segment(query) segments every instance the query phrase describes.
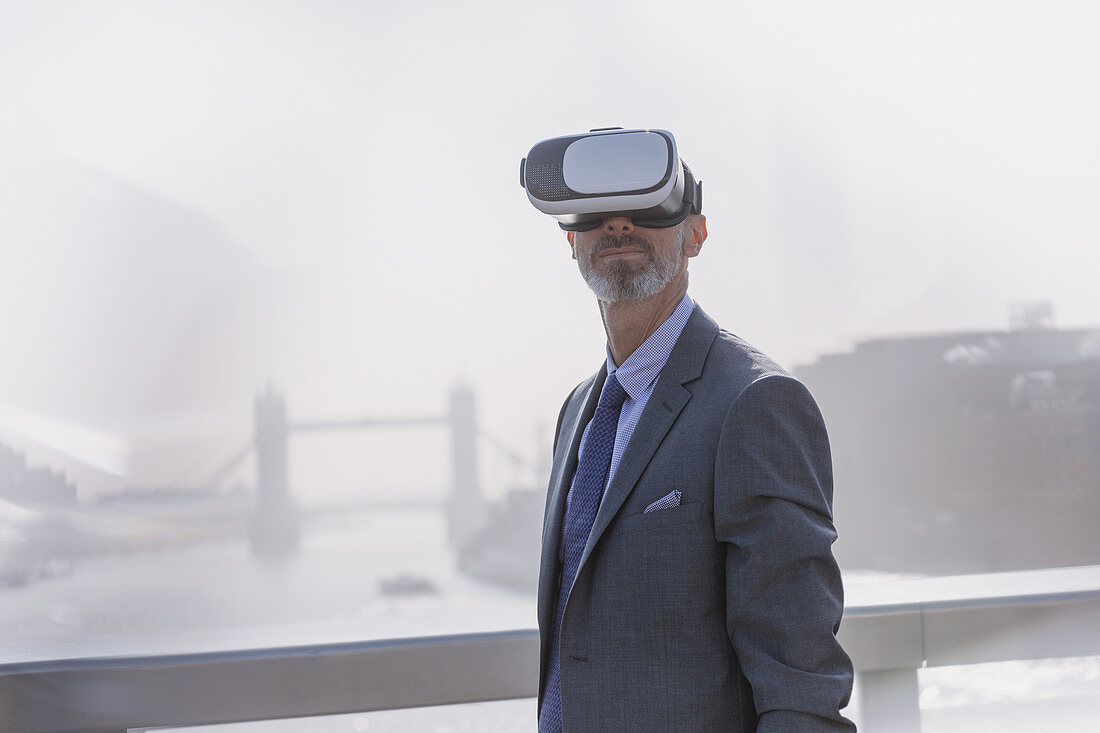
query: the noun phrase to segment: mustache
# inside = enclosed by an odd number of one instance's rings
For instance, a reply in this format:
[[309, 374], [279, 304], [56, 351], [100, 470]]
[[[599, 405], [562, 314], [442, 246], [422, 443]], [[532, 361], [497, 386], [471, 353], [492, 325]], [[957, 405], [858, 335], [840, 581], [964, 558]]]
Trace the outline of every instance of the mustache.
[[605, 235], [598, 240], [590, 255], [594, 258], [606, 250], [630, 247], [640, 249], [651, 258], [655, 257], [652, 245], [645, 240], [632, 234], [623, 234], [621, 235]]

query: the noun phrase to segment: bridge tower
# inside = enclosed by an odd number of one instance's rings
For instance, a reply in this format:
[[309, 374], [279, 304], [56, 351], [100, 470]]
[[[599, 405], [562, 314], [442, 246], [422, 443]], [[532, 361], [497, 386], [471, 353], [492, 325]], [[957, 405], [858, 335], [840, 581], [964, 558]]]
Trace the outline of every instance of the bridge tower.
[[446, 501], [446, 508], [448, 541], [454, 548], [461, 548], [473, 534], [484, 526], [486, 509], [478, 484], [477, 447], [477, 429], [474, 392], [466, 386], [456, 386], [451, 393], [447, 421], [451, 436], [452, 482], [451, 491]]
[[287, 458], [288, 430], [285, 399], [269, 387], [256, 398], [254, 409], [255, 427], [255, 450], [257, 462], [257, 493], [255, 509], [249, 528], [250, 544], [255, 555], [267, 558], [278, 558], [293, 554], [299, 547], [299, 520], [297, 510], [289, 494]]

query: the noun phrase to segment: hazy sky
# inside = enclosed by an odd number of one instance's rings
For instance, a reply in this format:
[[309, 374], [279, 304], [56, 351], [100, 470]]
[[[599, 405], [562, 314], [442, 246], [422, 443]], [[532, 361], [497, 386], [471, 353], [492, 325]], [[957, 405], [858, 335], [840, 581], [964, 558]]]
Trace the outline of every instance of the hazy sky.
[[[603, 328], [556, 224], [531, 209], [518, 185], [518, 160], [541, 138], [609, 125], [670, 128], [704, 187], [710, 239], [692, 266], [692, 296], [719, 321], [792, 367], [871, 335], [1006, 326], [1011, 303], [1050, 299], [1060, 325], [1098, 325], [1100, 107], [1096, 90], [1098, 10], [1088, 2], [756, 3], [633, 3], [119, 2], [41, 3], [0, 1], [0, 156], [19, 160], [0, 169], [1, 285], [11, 293], [0, 316], [5, 352], [23, 357], [6, 371], [0, 402], [109, 433], [140, 434], [143, 429], [100, 409], [70, 410], [33, 395], [94, 394], [120, 372], [107, 359], [98, 376], [80, 358], [44, 370], [50, 341], [148, 354], [150, 382], [177, 384], [204, 408], [185, 421], [182, 408], [158, 407], [157, 430], [235, 421], [228, 433], [247, 431], [251, 396], [267, 379], [287, 393], [292, 412], [304, 416], [439, 412], [458, 378], [477, 388], [485, 427], [531, 453], [537, 421], [553, 423], [561, 398], [603, 358]], [[218, 343], [168, 320], [91, 338], [73, 314], [145, 311], [181, 324], [210, 322], [227, 303], [249, 302], [241, 323], [268, 322], [272, 335], [224, 367], [246, 376], [223, 382], [237, 401], [201, 398], [207, 384], [191, 368], [163, 371], [186, 351], [197, 364], [217, 362]], [[187, 266], [157, 265], [169, 214], [204, 242]], [[150, 261], [100, 256], [112, 241], [138, 234]], [[106, 180], [105, 194], [78, 188], [55, 200], [60, 181]], [[101, 306], [132, 279], [151, 285], [121, 305]], [[74, 287], [50, 287], [76, 258], [85, 263], [66, 275]], [[68, 226], [43, 225], [55, 212]]]

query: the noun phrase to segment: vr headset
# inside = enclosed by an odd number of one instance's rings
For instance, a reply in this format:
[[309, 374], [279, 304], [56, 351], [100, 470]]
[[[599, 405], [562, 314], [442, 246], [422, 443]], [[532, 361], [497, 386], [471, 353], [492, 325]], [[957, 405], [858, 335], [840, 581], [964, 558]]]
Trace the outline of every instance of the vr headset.
[[679, 224], [691, 213], [701, 214], [702, 185], [678, 156], [675, 138], [669, 131], [654, 129], [599, 128], [586, 133], [552, 138], [536, 144], [520, 164], [520, 182], [530, 201], [538, 210], [555, 218], [565, 231], [587, 231], [597, 228], [606, 217], [629, 216], [636, 227], [667, 228]]

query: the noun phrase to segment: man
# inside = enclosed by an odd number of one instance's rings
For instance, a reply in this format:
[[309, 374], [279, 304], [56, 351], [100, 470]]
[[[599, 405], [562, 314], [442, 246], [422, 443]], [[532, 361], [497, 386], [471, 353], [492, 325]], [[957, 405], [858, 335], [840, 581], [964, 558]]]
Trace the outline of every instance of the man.
[[700, 186], [679, 159], [672, 135], [666, 131], [613, 129], [541, 142], [525, 160], [522, 180], [534, 205], [559, 219], [582, 276], [596, 295], [607, 338], [607, 363], [571, 392], [559, 414], [544, 525], [537, 614], [542, 638], [539, 733], [630, 731], [741, 732], [852, 731], [855, 727], [839, 713], [851, 693], [852, 665], [834, 637], [842, 612], [841, 578], [830, 548], [836, 536], [831, 517], [831, 462], [822, 415], [805, 387], [759, 351], [717, 325], [688, 297], [688, 264], [708, 239]]

